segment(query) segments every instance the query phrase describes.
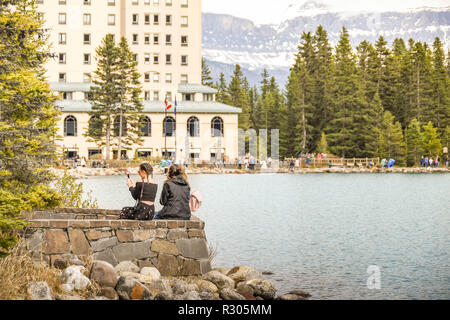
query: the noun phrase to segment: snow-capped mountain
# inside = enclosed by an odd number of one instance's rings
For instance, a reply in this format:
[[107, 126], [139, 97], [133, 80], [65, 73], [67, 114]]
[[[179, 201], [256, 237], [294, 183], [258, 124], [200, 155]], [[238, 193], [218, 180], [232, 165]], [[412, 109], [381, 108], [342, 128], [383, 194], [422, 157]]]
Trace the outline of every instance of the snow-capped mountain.
[[[419, 8], [396, 12], [332, 12], [328, 6], [317, 0], [298, 5], [294, 2], [287, 8], [285, 17], [279, 25], [256, 25], [252, 21], [228, 15], [203, 13], [203, 55], [213, 72], [213, 76], [217, 79], [220, 72], [224, 72], [228, 80], [234, 65], [238, 63], [242, 66], [251, 83], [255, 84], [261, 80], [259, 76], [264, 68], [268, 69], [270, 74], [275, 75], [280, 86], [284, 86], [290, 67], [293, 63], [302, 32], [315, 32], [317, 26], [322, 25], [327, 31], [330, 42], [333, 46], [338, 42], [342, 25], [348, 29], [352, 44], [355, 48], [363, 39], [374, 43], [381, 34], [391, 44], [395, 38], [400, 37], [406, 41], [411, 38], [417, 41], [424, 41], [431, 45], [435, 37], [439, 37], [446, 47], [450, 49], [450, 7], [434, 8]], [[254, 77], [257, 82], [251, 81]]]

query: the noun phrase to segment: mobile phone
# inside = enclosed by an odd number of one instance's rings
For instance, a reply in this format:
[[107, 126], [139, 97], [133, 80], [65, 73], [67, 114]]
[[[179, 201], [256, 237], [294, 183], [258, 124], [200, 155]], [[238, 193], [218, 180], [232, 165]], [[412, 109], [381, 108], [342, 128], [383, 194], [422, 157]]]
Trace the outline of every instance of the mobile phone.
[[127, 176], [129, 180], [130, 178], [130, 176], [127, 172]]

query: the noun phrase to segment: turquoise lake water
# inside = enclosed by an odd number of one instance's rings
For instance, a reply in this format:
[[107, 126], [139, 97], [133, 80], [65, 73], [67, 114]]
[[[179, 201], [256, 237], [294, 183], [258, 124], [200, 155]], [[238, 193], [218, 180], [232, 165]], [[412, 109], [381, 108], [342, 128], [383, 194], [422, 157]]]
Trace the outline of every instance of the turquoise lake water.
[[[280, 295], [292, 289], [302, 289], [312, 293], [312, 299], [450, 299], [450, 260], [449, 256], [450, 240], [450, 174], [259, 174], [255, 175], [193, 175], [189, 177], [192, 189], [198, 190], [203, 194], [204, 201], [197, 215], [206, 222], [206, 233], [208, 241], [217, 248], [217, 255], [212, 266], [230, 268], [237, 265], [249, 265], [261, 271], [270, 271], [275, 274], [264, 276], [275, 284]], [[86, 191], [91, 190], [102, 208], [119, 209], [134, 203], [126, 185], [124, 176], [94, 177], [82, 180]], [[379, 267], [381, 289], [369, 289], [366, 282], [371, 275], [366, 269], [373, 265]], [[156, 176], [159, 186], [157, 201], [164, 177]], [[157, 202], [156, 210], [162, 208]]]

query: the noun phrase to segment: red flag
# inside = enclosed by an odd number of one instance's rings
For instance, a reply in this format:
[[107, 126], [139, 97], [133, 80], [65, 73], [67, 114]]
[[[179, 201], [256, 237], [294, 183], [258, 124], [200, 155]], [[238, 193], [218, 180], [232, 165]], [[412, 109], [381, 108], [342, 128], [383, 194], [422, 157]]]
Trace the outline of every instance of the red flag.
[[169, 104], [168, 103], [167, 98], [165, 98], [165, 99], [164, 103], [165, 101], [166, 110], [168, 110], [173, 106]]

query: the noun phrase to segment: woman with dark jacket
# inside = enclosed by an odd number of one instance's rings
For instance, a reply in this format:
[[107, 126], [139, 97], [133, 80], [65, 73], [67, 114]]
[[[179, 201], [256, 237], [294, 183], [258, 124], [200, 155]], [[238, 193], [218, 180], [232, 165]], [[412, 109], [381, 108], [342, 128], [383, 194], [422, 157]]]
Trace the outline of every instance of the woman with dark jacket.
[[182, 166], [180, 165], [172, 164], [169, 168], [167, 174], [167, 179], [164, 183], [160, 198], [160, 204], [164, 206], [162, 210], [158, 212], [154, 219], [179, 220], [189, 220], [191, 216], [191, 212], [189, 204], [190, 194], [190, 188], [187, 177]]

